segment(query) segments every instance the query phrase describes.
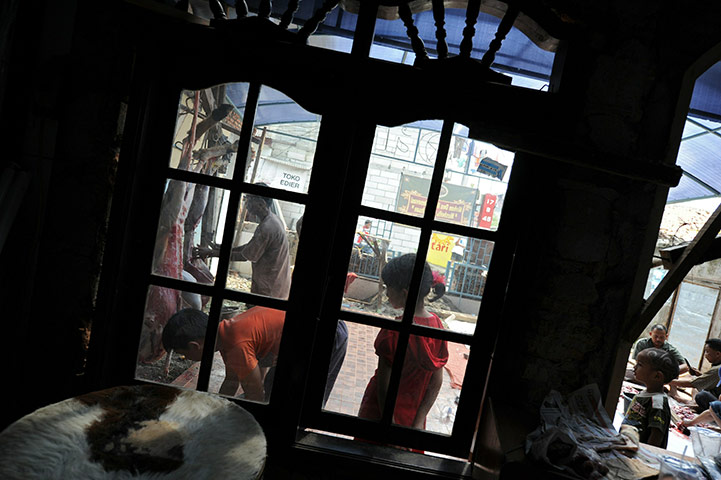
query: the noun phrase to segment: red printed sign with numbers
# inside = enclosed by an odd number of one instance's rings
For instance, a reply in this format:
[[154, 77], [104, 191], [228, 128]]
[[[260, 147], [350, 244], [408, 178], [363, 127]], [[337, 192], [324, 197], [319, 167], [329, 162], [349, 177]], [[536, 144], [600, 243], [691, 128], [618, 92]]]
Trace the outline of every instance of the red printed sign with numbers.
[[479, 217], [478, 226], [481, 228], [491, 228], [492, 218], [493, 220], [493, 214], [497, 201], [497, 195], [489, 194], [484, 195], [484, 199]]

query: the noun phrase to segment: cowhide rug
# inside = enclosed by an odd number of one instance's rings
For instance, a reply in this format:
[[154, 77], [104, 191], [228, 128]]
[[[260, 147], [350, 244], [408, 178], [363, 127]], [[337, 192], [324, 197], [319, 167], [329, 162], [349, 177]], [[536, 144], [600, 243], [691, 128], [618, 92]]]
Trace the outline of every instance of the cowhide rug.
[[205, 393], [155, 385], [143, 385], [112, 388], [73, 398], [39, 409], [15, 422], [0, 433], [0, 478], [24, 480], [111, 479], [232, 479], [255, 480], [262, 472], [266, 455], [266, 442], [261, 427], [247, 411], [225, 399]]

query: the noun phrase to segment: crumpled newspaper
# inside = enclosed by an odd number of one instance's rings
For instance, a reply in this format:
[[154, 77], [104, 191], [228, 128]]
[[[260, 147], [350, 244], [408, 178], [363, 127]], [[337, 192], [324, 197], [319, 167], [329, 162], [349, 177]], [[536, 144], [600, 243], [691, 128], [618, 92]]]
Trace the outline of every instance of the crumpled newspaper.
[[528, 457], [579, 479], [598, 480], [636, 480], [656, 475], [659, 470], [638, 459], [631, 458], [623, 453], [632, 454], [639, 449], [638, 432], [632, 427], [623, 428], [621, 432], [617, 432], [601, 403], [598, 388], [595, 384], [584, 387], [569, 395], [565, 401], [559, 392], [552, 390], [543, 401], [540, 411], [541, 422], [538, 428], [529, 434], [526, 440], [526, 453]]

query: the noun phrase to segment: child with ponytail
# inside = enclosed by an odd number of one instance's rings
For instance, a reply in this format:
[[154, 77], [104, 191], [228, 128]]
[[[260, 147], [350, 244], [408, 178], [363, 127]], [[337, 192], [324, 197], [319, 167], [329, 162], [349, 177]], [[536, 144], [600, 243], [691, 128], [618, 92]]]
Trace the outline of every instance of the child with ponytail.
[[[437, 397], [443, 381], [442, 367], [448, 362], [447, 341], [415, 335], [410, 335], [393, 416], [394, 423], [424, 430], [426, 417]], [[359, 418], [380, 419], [387, 392], [391, 372], [391, 368], [397, 345], [398, 331], [382, 329], [377, 336], [374, 345], [378, 359], [378, 366], [374, 375], [368, 383], [360, 406]], [[403, 308], [406, 302], [411, 277], [416, 258], [415, 254], [407, 254], [390, 260], [381, 273], [382, 279], [386, 286], [389, 303], [395, 308]], [[424, 262], [424, 269], [414, 313], [414, 323], [435, 328], [444, 328], [438, 316], [426, 310], [424, 301], [433, 289], [434, 297], [429, 301], [435, 301], [445, 293], [443, 277], [433, 273], [428, 264]]]

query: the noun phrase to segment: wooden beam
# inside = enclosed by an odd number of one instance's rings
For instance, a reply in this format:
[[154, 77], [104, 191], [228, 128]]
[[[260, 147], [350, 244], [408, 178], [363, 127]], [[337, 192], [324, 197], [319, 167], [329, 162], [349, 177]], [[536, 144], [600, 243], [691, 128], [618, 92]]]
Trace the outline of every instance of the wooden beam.
[[637, 338], [680, 284], [691, 269], [705, 253], [721, 229], [721, 206], [720, 204], [698, 233], [653, 292], [642, 306], [640, 311], [631, 322], [631, 327], [628, 331], [630, 336], [628, 340]]
[[[673, 264], [682, 256], [684, 252], [689, 246], [689, 242], [685, 242], [682, 244], [661, 249], [659, 250], [662, 260], [662, 264], [664, 268], [668, 269], [672, 268]], [[713, 239], [709, 246], [698, 259], [696, 264], [701, 264], [713, 260], [721, 258], [721, 236]]]
[[[711, 318], [710, 324], [706, 339], [717, 338], [721, 338], [721, 291], [717, 288], [717, 296], [713, 312]], [[697, 368], [704, 369], [711, 366], [707, 359], [702, 355]]]
[[619, 344], [611, 368], [611, 380], [604, 401], [604, 407], [610, 418], [614, 418], [614, 413], [618, 404], [619, 393], [622, 387], [628, 361], [629, 353], [633, 345], [633, 341], [629, 340], [622, 340]]

